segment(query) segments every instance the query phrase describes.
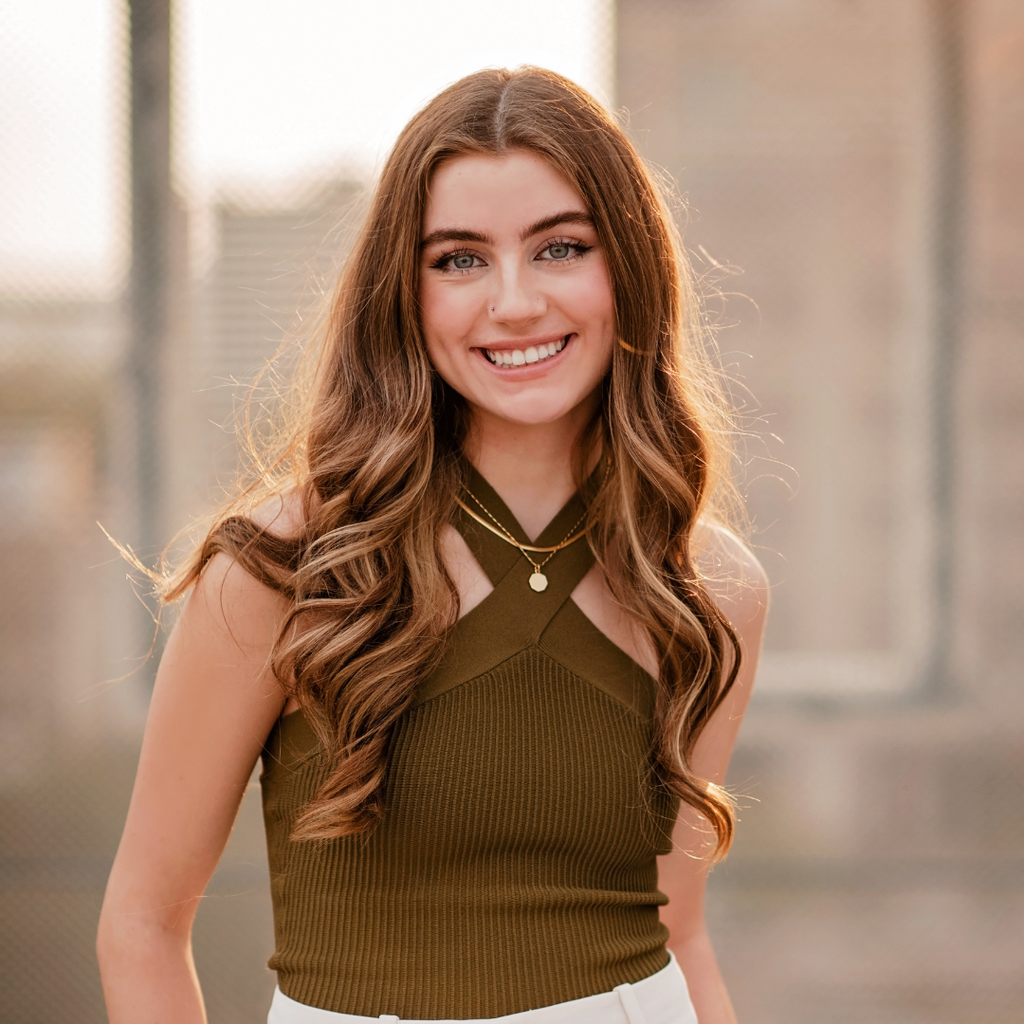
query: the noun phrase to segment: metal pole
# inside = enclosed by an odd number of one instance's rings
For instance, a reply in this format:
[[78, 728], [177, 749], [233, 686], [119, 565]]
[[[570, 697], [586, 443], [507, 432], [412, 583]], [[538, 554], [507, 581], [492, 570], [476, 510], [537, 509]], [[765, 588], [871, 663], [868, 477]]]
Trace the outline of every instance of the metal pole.
[[170, 168], [170, 0], [129, 0], [130, 21], [131, 163], [132, 249], [129, 289], [130, 337], [127, 368], [133, 408], [134, 452], [133, 482], [138, 554], [149, 563], [163, 546], [161, 485], [163, 476], [161, 379], [167, 339], [172, 278], [172, 220], [174, 212]]
[[936, 554], [934, 580], [936, 617], [931, 676], [933, 687], [942, 690], [950, 687], [955, 618], [955, 586], [957, 450], [957, 376], [963, 328], [965, 251], [966, 237], [965, 222], [967, 179], [966, 156], [966, 128], [967, 124], [965, 10], [963, 0], [933, 0], [936, 105], [934, 250], [935, 296], [935, 339], [932, 383], [933, 497], [936, 531]]

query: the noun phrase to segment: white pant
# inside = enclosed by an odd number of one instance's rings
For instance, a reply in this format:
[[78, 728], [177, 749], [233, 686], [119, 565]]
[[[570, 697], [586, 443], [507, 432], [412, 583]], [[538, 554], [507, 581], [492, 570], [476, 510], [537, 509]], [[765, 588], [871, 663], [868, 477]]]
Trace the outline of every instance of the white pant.
[[[660, 971], [636, 983], [617, 986], [613, 991], [495, 1018], [453, 1021], [411, 1021], [405, 1018], [406, 1024], [551, 1024], [697, 1024], [697, 1018], [689, 997], [686, 981], [671, 952], [670, 963]], [[266, 1024], [365, 1024], [375, 1020], [399, 1022], [399, 1016], [383, 1014], [378, 1018], [334, 1012], [310, 1006], [294, 1001], [276, 989]]]

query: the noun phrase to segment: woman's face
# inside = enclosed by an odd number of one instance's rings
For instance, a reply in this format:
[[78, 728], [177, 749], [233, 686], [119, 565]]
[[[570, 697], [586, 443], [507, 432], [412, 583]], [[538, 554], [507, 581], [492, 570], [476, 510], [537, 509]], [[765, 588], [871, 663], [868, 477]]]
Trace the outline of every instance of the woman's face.
[[442, 378], [468, 401], [475, 416], [486, 415], [524, 425], [554, 424], [590, 398], [609, 369], [615, 336], [613, 295], [605, 255], [583, 199], [547, 160], [529, 151], [518, 150], [502, 156], [466, 154], [445, 162], [432, 177], [422, 231], [420, 300], [423, 329], [430, 359]]

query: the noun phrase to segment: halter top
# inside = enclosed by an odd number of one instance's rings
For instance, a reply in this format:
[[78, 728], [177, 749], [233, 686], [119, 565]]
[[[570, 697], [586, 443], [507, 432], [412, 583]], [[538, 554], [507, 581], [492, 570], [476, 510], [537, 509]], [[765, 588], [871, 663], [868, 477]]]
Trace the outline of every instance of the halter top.
[[[324, 842], [293, 842], [288, 837], [296, 818], [326, 776], [324, 753], [301, 711], [280, 718], [265, 744], [261, 780], [270, 869], [276, 948], [268, 963], [285, 995], [302, 1003], [342, 1013], [430, 1020], [496, 1017], [595, 994], [651, 975], [669, 963], [658, 910], [668, 900], [657, 888], [656, 855], [667, 853], [678, 803], [655, 779], [649, 760], [655, 681], [582, 614], [569, 595], [595, 561], [585, 538], [560, 551], [545, 565], [549, 588], [538, 594], [527, 585], [532, 568], [520, 552], [459, 511], [455, 524], [495, 588], [457, 623], [439, 665], [420, 683], [412, 706], [397, 723], [390, 746], [384, 817], [371, 835]], [[531, 543], [507, 507], [479, 474], [471, 470], [470, 488], [520, 543]], [[540, 546], [558, 545], [586, 509], [577, 494], [534, 542]]]

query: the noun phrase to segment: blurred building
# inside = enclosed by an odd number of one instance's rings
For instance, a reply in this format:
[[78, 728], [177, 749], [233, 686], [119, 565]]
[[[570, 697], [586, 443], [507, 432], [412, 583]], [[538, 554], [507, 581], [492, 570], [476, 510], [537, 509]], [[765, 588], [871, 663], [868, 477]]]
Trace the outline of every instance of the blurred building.
[[[239, 465], [238, 431], [242, 425], [252, 382], [260, 376], [268, 361], [278, 355], [284, 372], [297, 354], [336, 277], [357, 223], [364, 186], [358, 179], [343, 175], [329, 179], [316, 178], [281, 195], [237, 192], [221, 197], [211, 209], [212, 237], [207, 266], [197, 281], [190, 349], [184, 361], [178, 426], [186, 432], [169, 440], [180, 498], [179, 525], [190, 515], [201, 514], [231, 486]], [[268, 399], [280, 377], [265, 378], [260, 393]]]
[[[1024, 7], [994, 0], [969, 4], [787, 1], [769, 4], [618, 0], [618, 101], [644, 154], [674, 178], [687, 202], [685, 242], [723, 296], [712, 300], [726, 363], [747, 395], [746, 479], [758, 549], [774, 582], [774, 604], [758, 691], [731, 773], [732, 785], [749, 796], [734, 854], [712, 878], [712, 917], [721, 957], [742, 1021], [1016, 1021], [1024, 1011], [1024, 815], [1021, 705], [1024, 653], [1020, 560], [1024, 478], [1018, 453], [1024, 446], [1021, 279]], [[966, 162], [960, 203], [965, 243], [950, 253], [943, 234], [957, 227], [942, 176], [957, 145]], [[940, 321], [950, 259], [963, 289], [957, 337]], [[965, 62], [943, 46], [943, 31], [960, 8]], [[952, 507], [942, 507], [948, 473], [953, 473]]]
[[[144, 662], [153, 634], [125, 578], [128, 568], [103, 536], [98, 521], [121, 541], [130, 539], [133, 510], [125, 461], [132, 446], [124, 396], [125, 310], [122, 301], [33, 299], [17, 295], [0, 297], [0, 735], [0, 983], [5, 1024], [105, 1021], [93, 946], [98, 910], [130, 793], [151, 668]], [[197, 279], [176, 282], [172, 339], [166, 359], [164, 445], [173, 506], [164, 515], [176, 530], [219, 500], [238, 468], [236, 428], [252, 382], [265, 362], [291, 339], [296, 343], [344, 254], [360, 185], [343, 177], [325, 182], [319, 178], [285, 196], [233, 195], [216, 203], [205, 218], [211, 226], [206, 262]], [[249, 796], [240, 814], [231, 844], [198, 917], [196, 945], [211, 1020], [243, 1024], [265, 1014], [273, 979], [263, 966], [273, 947], [259, 797]]]
[[107, 655], [102, 609], [78, 597], [87, 590], [87, 564], [96, 562], [95, 521], [103, 516], [100, 500], [109, 381], [120, 350], [120, 321], [115, 303], [85, 300], [54, 302], [9, 300], [0, 304], [0, 523], [0, 647], [0, 782], [29, 774], [54, 751], [67, 731], [83, 732], [95, 716], [79, 714], [75, 703], [102, 677]]

